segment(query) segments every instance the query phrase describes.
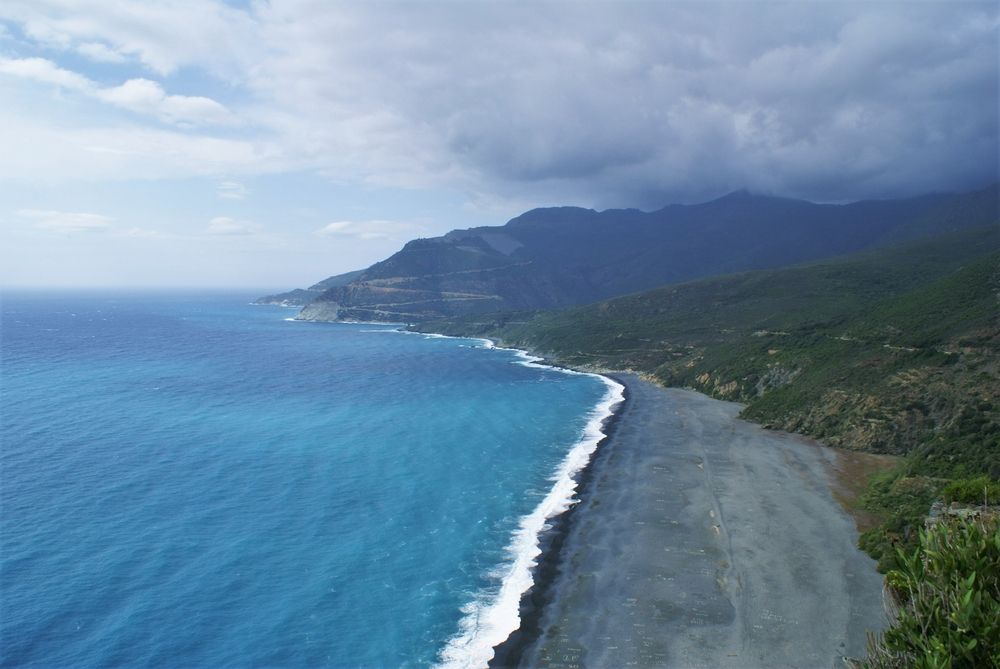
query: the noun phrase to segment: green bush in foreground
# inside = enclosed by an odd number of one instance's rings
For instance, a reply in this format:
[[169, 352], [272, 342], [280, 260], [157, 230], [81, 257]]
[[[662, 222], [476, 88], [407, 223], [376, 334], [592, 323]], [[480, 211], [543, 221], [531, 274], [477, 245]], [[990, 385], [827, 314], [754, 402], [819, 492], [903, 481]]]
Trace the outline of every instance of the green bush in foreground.
[[872, 669], [906, 668], [927, 669], [975, 669], [1000, 666], [1000, 526], [997, 519], [968, 521], [952, 519], [920, 532], [918, 549], [908, 554], [900, 553], [897, 558], [898, 568], [887, 574], [887, 586], [892, 606], [897, 609], [896, 620], [884, 634], [870, 637], [868, 657], [863, 666]]

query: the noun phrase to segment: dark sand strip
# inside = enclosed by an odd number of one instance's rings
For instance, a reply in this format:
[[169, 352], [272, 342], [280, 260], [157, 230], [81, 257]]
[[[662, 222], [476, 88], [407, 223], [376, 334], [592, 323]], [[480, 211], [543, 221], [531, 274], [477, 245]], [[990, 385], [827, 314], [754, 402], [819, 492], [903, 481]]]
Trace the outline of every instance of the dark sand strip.
[[689, 391], [661, 388], [628, 374], [615, 377], [627, 385], [628, 398], [611, 435], [593, 462], [581, 500], [562, 529], [556, 565], [539, 585], [546, 601], [535, 603], [535, 628], [519, 635], [514, 646], [500, 646], [497, 659], [504, 663], [519, 657], [523, 667], [842, 667], [842, 655], [862, 656], [866, 630], [884, 628], [880, 578], [872, 561], [856, 548], [857, 529], [831, 493], [830, 464], [837, 454], [800, 437], [768, 431], [736, 418], [740, 407]]

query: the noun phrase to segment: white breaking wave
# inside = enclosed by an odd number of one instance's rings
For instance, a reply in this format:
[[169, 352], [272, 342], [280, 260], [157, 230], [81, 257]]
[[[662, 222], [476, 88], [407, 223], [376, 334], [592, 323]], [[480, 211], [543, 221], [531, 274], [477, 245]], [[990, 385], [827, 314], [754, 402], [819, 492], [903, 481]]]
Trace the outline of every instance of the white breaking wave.
[[546, 496], [531, 513], [522, 518], [506, 549], [509, 559], [495, 570], [500, 579], [500, 589], [481, 594], [463, 607], [458, 633], [449, 639], [439, 656], [438, 669], [483, 669], [494, 656], [493, 648], [504, 641], [520, 627], [520, 604], [522, 596], [533, 584], [532, 570], [541, 554], [540, 539], [550, 520], [560, 515], [576, 503], [576, 475], [587, 466], [598, 444], [605, 436], [602, 430], [605, 420], [612, 416], [616, 407], [624, 400], [624, 386], [610, 378], [596, 373], [578, 371], [540, 363], [543, 359], [520, 349], [497, 347], [493, 341], [485, 338], [455, 337], [433, 333], [422, 333], [399, 329], [394, 331], [406, 334], [419, 335], [429, 339], [448, 338], [478, 341], [482, 348], [514, 352], [518, 359], [515, 364], [552, 370], [567, 374], [592, 376], [601, 379], [608, 389], [588, 417], [588, 421], [579, 439], [570, 450], [551, 478], [553, 485]]
[[[607, 387], [605, 394], [593, 410], [579, 440], [570, 450], [552, 477], [553, 485], [548, 494], [530, 514], [523, 517], [507, 548], [509, 561], [499, 567], [497, 573], [503, 575], [498, 592], [481, 595], [462, 608], [464, 615], [459, 624], [459, 632], [449, 640], [440, 655], [439, 668], [444, 669], [483, 669], [494, 656], [493, 647], [505, 641], [520, 625], [520, 604], [522, 596], [533, 584], [532, 570], [541, 554], [540, 539], [550, 520], [560, 515], [575, 503], [577, 484], [575, 477], [589, 462], [598, 444], [605, 436], [602, 430], [605, 420], [613, 414], [615, 407], [624, 400], [624, 387], [609, 377], [539, 364], [542, 359], [518, 349], [502, 349], [514, 351], [521, 359], [516, 363], [532, 367], [552, 369], [563, 373], [593, 376], [601, 379]], [[483, 338], [484, 348], [497, 348], [493, 342]]]

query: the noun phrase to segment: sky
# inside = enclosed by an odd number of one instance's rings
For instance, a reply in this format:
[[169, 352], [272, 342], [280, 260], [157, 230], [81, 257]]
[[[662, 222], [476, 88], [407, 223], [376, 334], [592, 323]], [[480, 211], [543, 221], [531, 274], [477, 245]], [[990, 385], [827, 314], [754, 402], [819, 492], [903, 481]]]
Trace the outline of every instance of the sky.
[[395, 252], [408, 240], [466, 227], [499, 224], [532, 207], [559, 205], [656, 209], [670, 203], [703, 202], [736, 189], [829, 202], [978, 189], [998, 179], [998, 82], [1000, 7], [996, 2], [561, 2], [493, 1], [383, 2], [164, 0], [3, 0], [0, 4], [0, 287], [228, 287], [278, 289], [309, 285], [329, 275], [362, 268]]

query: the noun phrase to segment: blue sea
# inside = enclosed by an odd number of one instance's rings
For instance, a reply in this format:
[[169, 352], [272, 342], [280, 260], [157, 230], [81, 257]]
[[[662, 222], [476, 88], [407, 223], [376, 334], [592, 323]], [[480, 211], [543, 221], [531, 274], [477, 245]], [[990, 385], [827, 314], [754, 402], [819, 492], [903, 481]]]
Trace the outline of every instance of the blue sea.
[[539, 365], [520, 352], [492, 348], [488, 342], [400, 333], [393, 325], [292, 323], [290, 309], [249, 305], [250, 294], [5, 293], [2, 298], [0, 518], [0, 665], [47, 667], [161, 666], [166, 667], [314, 667], [481, 666], [517, 623], [517, 599], [530, 582], [529, 569], [538, 552], [536, 538], [547, 518], [566, 508], [573, 491], [572, 474], [585, 464], [599, 437], [600, 422], [621, 391], [598, 376], [567, 373]]

